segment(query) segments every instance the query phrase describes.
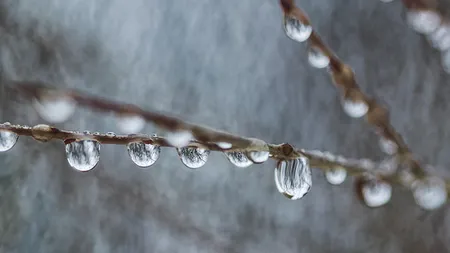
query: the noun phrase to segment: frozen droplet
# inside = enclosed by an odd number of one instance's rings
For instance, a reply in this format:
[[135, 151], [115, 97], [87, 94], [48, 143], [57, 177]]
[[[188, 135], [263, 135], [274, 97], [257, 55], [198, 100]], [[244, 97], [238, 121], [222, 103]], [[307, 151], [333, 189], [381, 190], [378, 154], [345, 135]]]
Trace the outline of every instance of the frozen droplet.
[[193, 137], [191, 132], [185, 130], [181, 130], [179, 131], [171, 132], [167, 133], [166, 138], [167, 142], [171, 145], [175, 147], [182, 147], [187, 146]]
[[181, 148], [177, 148], [177, 151], [180, 158], [183, 164], [187, 167], [191, 169], [196, 169], [201, 167], [205, 165], [208, 159], [208, 157], [210, 153], [210, 151], [202, 148], [194, 147], [185, 147]]
[[406, 19], [409, 25], [416, 31], [420, 33], [427, 34], [431, 33], [437, 29], [441, 22], [441, 17], [437, 12], [429, 10], [410, 10], [412, 11], [408, 11], [406, 15]]
[[[15, 133], [7, 130], [0, 130], [0, 152], [4, 152], [9, 150], [14, 147], [14, 146], [17, 142], [19, 136]], [[8, 123], [6, 123], [2, 125], [11, 125]]]
[[423, 180], [418, 181], [414, 182], [412, 186], [413, 194], [415, 201], [418, 205], [424, 209], [429, 210], [436, 209], [444, 205], [447, 199], [447, 192], [445, 183], [442, 179], [435, 177], [430, 177]]
[[117, 124], [120, 130], [126, 134], [138, 133], [139, 132], [144, 128], [145, 124], [145, 120], [141, 117], [137, 115], [122, 115], [117, 118]]
[[49, 99], [43, 99], [39, 100], [37, 99], [33, 99], [32, 104], [35, 109], [38, 113], [42, 119], [52, 123], [61, 123], [67, 120], [71, 116], [72, 116], [76, 108], [76, 104], [74, 100], [69, 97], [63, 96], [62, 97]]
[[386, 204], [391, 199], [392, 193], [392, 186], [386, 182], [379, 180], [375, 179], [371, 179], [373, 180], [369, 180], [362, 185], [362, 189], [361, 190], [363, 199], [366, 205], [370, 207], [379, 207]]
[[392, 155], [396, 153], [398, 149], [398, 148], [397, 144], [393, 141], [389, 139], [382, 137], [381, 137], [379, 141], [379, 143], [381, 150], [385, 153], [389, 155]]
[[91, 170], [98, 164], [100, 157], [100, 143], [94, 140], [80, 140], [78, 141], [73, 141], [65, 145], [66, 156], [69, 164], [71, 167], [79, 171], [85, 172]]
[[148, 167], [154, 164], [158, 159], [160, 155], [160, 146], [158, 145], [147, 144], [143, 142], [132, 142], [127, 145], [128, 153], [132, 161], [138, 166], [144, 168]]
[[303, 42], [307, 40], [311, 35], [313, 30], [311, 26], [309, 25], [303, 24], [302, 22], [295, 18], [288, 15], [284, 15], [284, 27], [286, 35], [291, 39], [296, 41], [299, 42]]
[[275, 169], [274, 176], [275, 183], [279, 192], [283, 193], [286, 196], [291, 199], [299, 199], [306, 195], [310, 191], [312, 184], [312, 179], [310, 166], [307, 158], [302, 157], [297, 159], [289, 160], [285, 160], [279, 161]]
[[223, 142], [217, 142], [216, 145], [220, 147], [222, 149], [229, 149], [233, 146], [232, 145], [231, 143]]
[[342, 104], [343, 108], [347, 115], [351, 116], [349, 117], [358, 118], [363, 117], [368, 112], [369, 108], [367, 104], [363, 101], [354, 101], [349, 99], [345, 99]]
[[341, 168], [332, 168], [334, 169], [330, 169], [325, 172], [325, 176], [328, 182], [333, 185], [338, 185], [342, 184], [345, 180], [347, 175], [347, 171], [345, 169]]
[[248, 157], [255, 163], [262, 163], [268, 160], [270, 153], [267, 151], [253, 151], [248, 153]]
[[330, 58], [324, 54], [324, 53], [320, 48], [313, 46], [312, 45], [309, 49], [308, 56], [308, 60], [312, 67], [319, 68], [319, 69], [324, 68], [328, 66], [330, 62]]
[[113, 132], [108, 132], [107, 131], [106, 136], [110, 137], [114, 137], [117, 135]]
[[430, 33], [427, 37], [431, 45], [435, 48], [441, 51], [445, 51], [449, 49], [450, 49], [450, 24], [446, 23], [448, 24], [443, 24], [437, 28], [434, 32]]
[[234, 165], [238, 167], [244, 168], [249, 166], [253, 164], [253, 162], [249, 159], [245, 153], [241, 152], [234, 151], [232, 152], [225, 152], [225, 154], [230, 162]]

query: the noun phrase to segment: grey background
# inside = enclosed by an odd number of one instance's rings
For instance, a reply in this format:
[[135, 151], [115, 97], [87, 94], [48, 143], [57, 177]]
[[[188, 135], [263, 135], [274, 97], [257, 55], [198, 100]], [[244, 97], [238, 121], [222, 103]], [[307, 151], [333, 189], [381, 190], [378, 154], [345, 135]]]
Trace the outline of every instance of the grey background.
[[[362, 120], [352, 120], [341, 111], [337, 94], [326, 72], [314, 69], [307, 64], [304, 46], [291, 41], [284, 35], [281, 25], [281, 11], [276, 0], [176, 0], [66, 0], [1, 0], [0, 54], [2, 79], [37, 79], [65, 87], [70, 87], [148, 108], [168, 111], [187, 119], [236, 133], [261, 138], [274, 143], [288, 142], [302, 148], [326, 150], [352, 157], [381, 158], [375, 135]], [[12, 151], [0, 154], [0, 252], [261, 252], [450, 252], [450, 213], [447, 206], [434, 212], [424, 212], [415, 205], [410, 193], [395, 187], [392, 201], [384, 207], [373, 210], [363, 206], [354, 196], [352, 179], [337, 187], [327, 184], [320, 171], [313, 171], [313, 191], [300, 201], [289, 201], [277, 192], [273, 180], [273, 161], [243, 169], [232, 167], [221, 154], [214, 153], [204, 168], [194, 172], [183, 167], [173, 150], [165, 150], [157, 164], [145, 171], [131, 164], [124, 146], [103, 146], [100, 164], [91, 173], [77, 173], [67, 165], [62, 142], [38, 143], [22, 137]], [[444, 173], [450, 165], [449, 77], [442, 69], [438, 53], [431, 48], [423, 37], [413, 32], [404, 22], [404, 8], [398, 0], [388, 4], [373, 0], [303, 0], [297, 2], [307, 11], [317, 30], [342, 59], [353, 66], [359, 83], [367, 93], [378, 98], [391, 108], [393, 123], [424, 162], [431, 163]], [[43, 122], [27, 103], [20, 103], [1, 86], [1, 121], [32, 125]], [[80, 109], [73, 118], [57, 127], [83, 130], [118, 131], [112, 115], [101, 115]], [[154, 132], [150, 125], [145, 132]]]

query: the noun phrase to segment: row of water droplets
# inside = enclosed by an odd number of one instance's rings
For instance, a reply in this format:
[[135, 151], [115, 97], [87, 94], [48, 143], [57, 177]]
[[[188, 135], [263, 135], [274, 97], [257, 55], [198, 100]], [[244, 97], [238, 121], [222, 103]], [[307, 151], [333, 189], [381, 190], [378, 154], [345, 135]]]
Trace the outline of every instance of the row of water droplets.
[[[286, 35], [291, 39], [297, 42], [303, 43], [309, 39], [313, 33], [313, 29], [311, 25], [302, 22], [296, 18], [290, 15], [284, 14], [284, 30]], [[308, 61], [310, 64], [312, 66], [319, 69], [323, 69], [329, 67], [330, 63], [330, 58], [324, 53], [322, 49], [310, 43], [308, 47]], [[349, 99], [342, 99], [342, 105], [343, 109], [350, 117], [359, 118], [364, 116], [368, 112], [369, 108], [368, 104], [364, 101], [356, 101]]]
[[[441, 14], [434, 10], [418, 9], [416, 10], [408, 10], [406, 14], [406, 21], [411, 28], [417, 32], [426, 36], [427, 39], [430, 44], [441, 53], [441, 61], [443, 68], [446, 72], [450, 74], [450, 23], [448, 19], [444, 19]], [[391, 2], [394, 0], [380, 0], [383, 2]]]
[[[431, 177], [423, 180], [415, 180], [410, 184], [416, 203], [425, 209], [435, 209], [445, 204], [448, 195], [445, 183], [442, 179], [435, 177]], [[443, 27], [435, 13], [429, 12], [412, 12], [408, 14], [408, 21], [417, 31], [430, 34], [434, 39], [439, 38], [441, 48], [450, 48], [450, 28], [447, 24]], [[360, 188], [365, 204], [371, 207], [376, 207], [384, 205], [390, 200], [392, 193], [392, 189], [391, 185], [384, 181], [373, 177], [367, 177], [368, 179], [361, 189]], [[291, 39], [301, 43], [307, 41], [312, 34], [313, 30], [312, 26], [304, 23], [292, 16], [288, 15], [284, 15], [284, 29], [287, 36]], [[310, 44], [308, 50], [308, 60], [311, 66], [321, 69], [329, 67], [330, 62], [330, 58], [319, 48], [314, 45]], [[359, 118], [367, 114], [369, 107], [365, 101], [355, 101], [345, 98], [342, 102], [343, 109], [350, 117]], [[342, 168], [336, 168], [324, 172], [329, 183], [336, 185], [341, 183], [345, 180], [347, 172]], [[381, 148], [386, 154], [391, 155], [395, 154], [398, 149], [396, 143], [391, 140], [382, 137], [379, 143]], [[450, 53], [448, 53], [448, 64], [450, 67]], [[289, 195], [296, 196], [289, 193]]]

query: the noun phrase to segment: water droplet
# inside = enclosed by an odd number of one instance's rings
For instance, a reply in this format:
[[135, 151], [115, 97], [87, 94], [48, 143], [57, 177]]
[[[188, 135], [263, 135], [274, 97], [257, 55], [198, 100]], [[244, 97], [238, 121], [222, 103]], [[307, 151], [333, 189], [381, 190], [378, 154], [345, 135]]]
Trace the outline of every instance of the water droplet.
[[100, 157], [100, 147], [101, 147], [100, 143], [94, 140], [81, 140], [77, 141], [74, 141], [66, 144], [65, 147], [66, 155], [69, 165], [73, 168], [79, 171], [85, 172], [91, 170], [98, 164]]
[[113, 132], [108, 132], [107, 131], [106, 136], [110, 137], [114, 137], [117, 135]]
[[74, 100], [66, 96], [61, 96], [63, 97], [48, 99], [43, 99], [39, 100], [37, 99], [33, 99], [32, 104], [35, 109], [38, 113], [42, 119], [52, 123], [61, 123], [67, 120], [71, 116], [72, 116], [76, 108], [76, 104]]
[[274, 178], [278, 191], [282, 193], [289, 198], [294, 200], [299, 199], [306, 195], [310, 191], [312, 184], [311, 170], [309, 166], [309, 162], [307, 158], [302, 157], [297, 159], [291, 160], [287, 160], [279, 161], [275, 170], [274, 174]]
[[231, 143], [223, 142], [217, 142], [216, 145], [220, 147], [222, 149], [229, 149], [233, 146], [232, 145]]
[[435, 177], [430, 177], [423, 180], [417, 181], [413, 183], [412, 187], [413, 193], [414, 198], [417, 204], [424, 209], [431, 210], [436, 209], [444, 205], [447, 199], [447, 192], [445, 183], [442, 179]]
[[427, 36], [428, 39], [430, 44], [435, 48], [441, 51], [445, 51], [449, 49], [450, 49], [450, 24], [444, 24], [440, 26], [436, 30]]
[[[15, 133], [7, 130], [0, 130], [0, 152], [5, 152], [9, 150], [14, 147], [14, 146], [17, 142], [19, 136]], [[11, 125], [8, 123], [6, 123], [2, 125]]]
[[138, 166], [144, 168], [148, 167], [154, 164], [158, 159], [159, 158], [161, 149], [159, 145], [146, 144], [143, 142], [132, 142], [127, 145], [128, 153], [132, 161]]
[[270, 153], [267, 151], [253, 151], [248, 153], [248, 158], [253, 161], [251, 162], [258, 163], [263, 163], [269, 159]]
[[389, 155], [392, 155], [396, 153], [398, 149], [398, 147], [396, 143], [391, 140], [387, 139], [388, 138], [381, 137], [379, 141], [379, 143], [381, 150], [385, 153]]
[[286, 35], [291, 39], [296, 41], [299, 42], [303, 42], [307, 40], [311, 35], [313, 30], [311, 26], [303, 24], [302, 22], [295, 18], [288, 15], [284, 15], [284, 27]]
[[384, 175], [392, 175], [396, 173], [397, 169], [399, 166], [399, 162], [398, 158], [394, 156], [395, 157], [389, 157], [380, 162], [379, 166], [378, 167], [379, 172]]
[[185, 147], [181, 148], [177, 148], [177, 151], [180, 158], [183, 164], [187, 167], [191, 169], [196, 169], [201, 167], [205, 165], [207, 161], [210, 151], [202, 148], [194, 147]]
[[238, 167], [244, 168], [249, 166], [253, 164], [253, 162], [242, 152], [225, 152], [225, 154], [229, 160], [232, 164]]
[[91, 132], [89, 131], [83, 131], [83, 134], [87, 135], [91, 135]]
[[181, 130], [181, 131], [170, 132], [166, 134], [166, 139], [169, 144], [175, 147], [182, 147], [187, 146], [193, 137], [191, 132], [185, 130]]
[[388, 203], [388, 202], [391, 198], [392, 194], [392, 186], [386, 182], [380, 180], [374, 179], [370, 179], [372, 180], [367, 180], [362, 186], [362, 196], [364, 201], [367, 206], [372, 207], [379, 207]]
[[384, 3], [389, 3], [393, 1], [394, 0], [379, 0]]
[[441, 22], [441, 16], [437, 13], [433, 11], [429, 10], [410, 10], [412, 11], [408, 11], [406, 15], [406, 19], [409, 25], [417, 32], [425, 34], [429, 34], [437, 29]]
[[345, 99], [347, 100], [344, 100], [342, 105], [344, 110], [347, 114], [349, 116], [354, 118], [358, 118], [362, 117], [368, 112], [369, 108], [367, 104], [365, 102], [361, 101], [353, 101], [349, 99]]
[[118, 117], [117, 120], [118, 128], [126, 134], [138, 133], [140, 131], [144, 128], [145, 124], [145, 120], [141, 117], [137, 115], [124, 115]]
[[338, 185], [342, 184], [345, 180], [347, 175], [347, 171], [345, 169], [341, 168], [332, 168], [334, 169], [330, 169], [325, 172], [325, 176], [328, 182], [333, 185]]
[[322, 50], [314, 46], [311, 46], [309, 49], [308, 56], [308, 60], [312, 67], [319, 68], [319, 69], [324, 68], [328, 66], [330, 62], [330, 58], [324, 54]]

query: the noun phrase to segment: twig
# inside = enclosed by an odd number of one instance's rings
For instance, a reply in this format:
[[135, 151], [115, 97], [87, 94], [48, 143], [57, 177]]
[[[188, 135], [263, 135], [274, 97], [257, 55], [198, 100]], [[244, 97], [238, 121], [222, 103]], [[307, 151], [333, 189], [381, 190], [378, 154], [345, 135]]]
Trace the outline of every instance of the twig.
[[[426, 176], [426, 171], [414, 157], [401, 135], [397, 132], [390, 122], [388, 109], [380, 104], [374, 99], [370, 98], [361, 91], [356, 81], [354, 73], [350, 66], [342, 62], [335, 54], [321, 39], [317, 33], [313, 31], [308, 39], [310, 46], [318, 49], [326, 56], [330, 59], [329, 66], [329, 71], [336, 87], [341, 91], [344, 101], [349, 101], [355, 103], [361, 103], [367, 106], [367, 112], [365, 117], [368, 123], [374, 126], [378, 135], [385, 141], [391, 141], [397, 147], [397, 155], [401, 161], [407, 163], [411, 169], [412, 173], [418, 178], [422, 178]], [[310, 20], [305, 12], [294, 4], [293, 0], [279, 0], [285, 15], [298, 20], [306, 26], [311, 26]]]

